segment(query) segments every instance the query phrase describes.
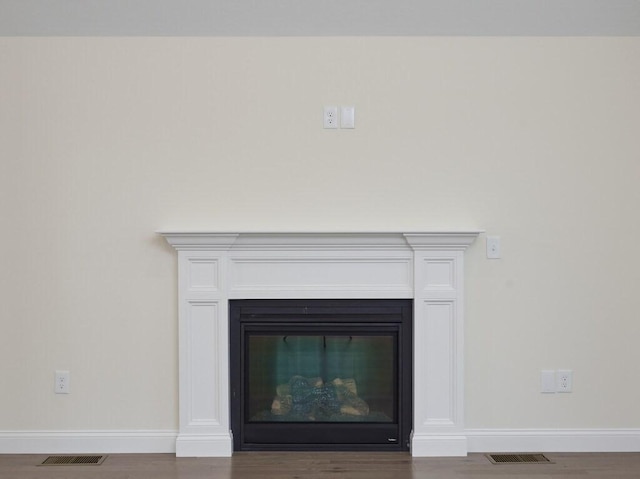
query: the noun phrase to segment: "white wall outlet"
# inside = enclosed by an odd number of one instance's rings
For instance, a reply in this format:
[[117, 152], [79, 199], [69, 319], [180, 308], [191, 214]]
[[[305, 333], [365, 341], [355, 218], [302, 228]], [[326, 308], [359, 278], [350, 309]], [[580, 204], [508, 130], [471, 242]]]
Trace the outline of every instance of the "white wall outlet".
[[338, 129], [338, 106], [325, 106], [324, 108], [323, 125], [325, 129]]
[[500, 237], [496, 236], [486, 236], [486, 253], [488, 259], [497, 259], [501, 258], [501, 252]]
[[541, 387], [541, 393], [556, 393], [556, 375], [554, 370], [542, 370], [540, 375]]
[[557, 392], [562, 393], [568, 393], [572, 392], [572, 370], [558, 370], [556, 375], [557, 385]]
[[70, 394], [70, 372], [65, 370], [55, 370], [55, 394]]

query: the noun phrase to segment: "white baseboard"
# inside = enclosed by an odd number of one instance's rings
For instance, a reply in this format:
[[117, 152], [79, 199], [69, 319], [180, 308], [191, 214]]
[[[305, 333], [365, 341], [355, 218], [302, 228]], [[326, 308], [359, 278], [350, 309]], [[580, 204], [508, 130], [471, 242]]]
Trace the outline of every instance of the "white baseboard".
[[[0, 454], [44, 454], [175, 453], [179, 456], [230, 456], [232, 452], [231, 436], [178, 436], [178, 432], [171, 430], [111, 431], [0, 431]], [[640, 429], [469, 429], [459, 436], [413, 436], [412, 441], [412, 456], [459, 456], [468, 453], [523, 452], [640, 452]]]
[[0, 431], [0, 454], [82, 454], [121, 453], [175, 453], [176, 445], [177, 431], [157, 430], [138, 430], [134, 431], [116, 430], [114, 431]]
[[231, 457], [233, 453], [233, 440], [230, 434], [213, 434], [209, 435], [199, 434], [180, 434], [177, 439], [176, 448], [176, 457]]
[[442, 457], [467, 456], [467, 438], [463, 435], [437, 435], [417, 434], [413, 433], [411, 439], [411, 455], [414, 457]]
[[485, 453], [506, 452], [640, 452], [640, 429], [469, 429], [465, 431], [467, 438], [468, 452], [481, 452]]

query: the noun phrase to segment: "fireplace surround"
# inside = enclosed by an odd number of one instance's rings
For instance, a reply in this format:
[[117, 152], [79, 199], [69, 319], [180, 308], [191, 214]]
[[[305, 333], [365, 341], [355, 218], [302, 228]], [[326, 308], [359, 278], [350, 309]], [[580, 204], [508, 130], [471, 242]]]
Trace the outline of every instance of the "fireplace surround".
[[267, 299], [413, 299], [413, 420], [409, 451], [414, 456], [458, 456], [467, 454], [467, 439], [464, 432], [463, 401], [463, 376], [464, 250], [473, 243], [480, 230], [451, 232], [372, 233], [202, 232], [169, 231], [160, 233], [178, 252], [179, 392], [179, 432], [176, 444], [176, 456], [230, 456], [233, 452], [230, 411], [229, 304], [230, 300]]

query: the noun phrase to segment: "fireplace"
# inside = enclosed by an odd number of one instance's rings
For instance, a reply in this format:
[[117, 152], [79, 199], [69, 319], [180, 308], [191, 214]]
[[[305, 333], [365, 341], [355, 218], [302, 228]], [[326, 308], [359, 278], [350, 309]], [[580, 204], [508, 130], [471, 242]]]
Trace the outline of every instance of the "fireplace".
[[[238, 440], [232, 426], [232, 396], [240, 381], [230, 360], [230, 309], [236, 300], [407, 300], [412, 301], [413, 331], [413, 368], [410, 387], [413, 410], [409, 435], [409, 448], [412, 456], [466, 456], [467, 442], [464, 426], [464, 288], [464, 251], [478, 237], [479, 231], [396, 233], [232, 233], [174, 231], [161, 233], [178, 252], [179, 410], [179, 432], [176, 444], [177, 456], [231, 456]], [[306, 334], [291, 328], [277, 340], [302, 343], [306, 340], [323, 341], [337, 331], [325, 331], [319, 321], [314, 330]], [[289, 379], [277, 379], [276, 392], [263, 393], [262, 402], [275, 402], [279, 386], [299, 387], [293, 374]], [[337, 343], [326, 346], [334, 348], [347, 341], [347, 335], [361, 341], [358, 333], [345, 328], [339, 331]], [[313, 386], [325, 387], [336, 378], [322, 378]], [[312, 438], [308, 444], [296, 447], [324, 447]], [[260, 340], [266, 348], [274, 346], [272, 338]], [[308, 387], [313, 381], [311, 373], [303, 373]], [[348, 384], [359, 394], [363, 386]], [[399, 448], [405, 439], [397, 437]], [[384, 330], [370, 333], [383, 336]]]
[[338, 300], [231, 300], [230, 305], [230, 335], [231, 425], [235, 450], [380, 450], [395, 451], [408, 450], [412, 419], [412, 300]]

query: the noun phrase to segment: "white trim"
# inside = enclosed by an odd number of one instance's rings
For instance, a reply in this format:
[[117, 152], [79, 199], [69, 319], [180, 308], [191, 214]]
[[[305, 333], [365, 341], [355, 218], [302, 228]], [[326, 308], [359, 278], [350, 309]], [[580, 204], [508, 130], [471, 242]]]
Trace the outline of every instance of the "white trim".
[[228, 457], [232, 455], [233, 451], [233, 442], [230, 434], [213, 434], [209, 435], [197, 434], [181, 434], [177, 437], [175, 453], [177, 457]]
[[[464, 347], [463, 308], [464, 250], [473, 243], [480, 232], [476, 230], [461, 231], [317, 233], [299, 232], [160, 232], [179, 253], [179, 343], [180, 430], [176, 447], [178, 456], [227, 456], [232, 454], [229, 415], [228, 299], [235, 299], [408, 298], [414, 299], [414, 347], [413, 389], [414, 399], [413, 436], [417, 442], [411, 449], [413, 455], [466, 455], [463, 410]], [[215, 306], [196, 314], [193, 309], [195, 304]]]
[[467, 441], [466, 436], [453, 434], [449, 435], [445, 434], [441, 435], [419, 434], [413, 433], [411, 443], [411, 455], [414, 457], [455, 457], [466, 456], [468, 452]]
[[179, 433], [174, 430], [97, 430], [93, 431], [0, 431], [0, 454], [53, 454], [126, 453], [174, 453], [176, 449], [176, 439]]
[[472, 229], [474, 230], [414, 232], [253, 232], [159, 231], [169, 244], [179, 251], [186, 250], [204, 251], [209, 250], [247, 249], [252, 250], [281, 250], [290, 251], [346, 249], [366, 250], [370, 248], [377, 250], [385, 249], [405, 249], [408, 243], [412, 249], [463, 250], [474, 242], [476, 238], [484, 230]]
[[640, 429], [468, 429], [465, 431], [468, 442], [468, 452], [481, 452], [485, 453], [498, 452], [634, 452], [640, 452]]
[[[640, 429], [621, 428], [617, 429], [466, 429], [462, 435], [413, 435], [412, 446], [412, 456], [449, 456], [464, 455], [463, 450], [472, 453], [520, 452], [640, 452]], [[230, 441], [227, 435], [219, 436], [185, 435], [178, 438], [178, 430], [96, 430], [92, 431], [0, 431], [0, 454], [22, 454], [153, 453], [177, 453], [179, 457], [182, 444], [186, 447], [190, 455], [210, 455], [213, 450], [220, 456], [230, 456]], [[202, 447], [201, 454], [194, 454]]]

